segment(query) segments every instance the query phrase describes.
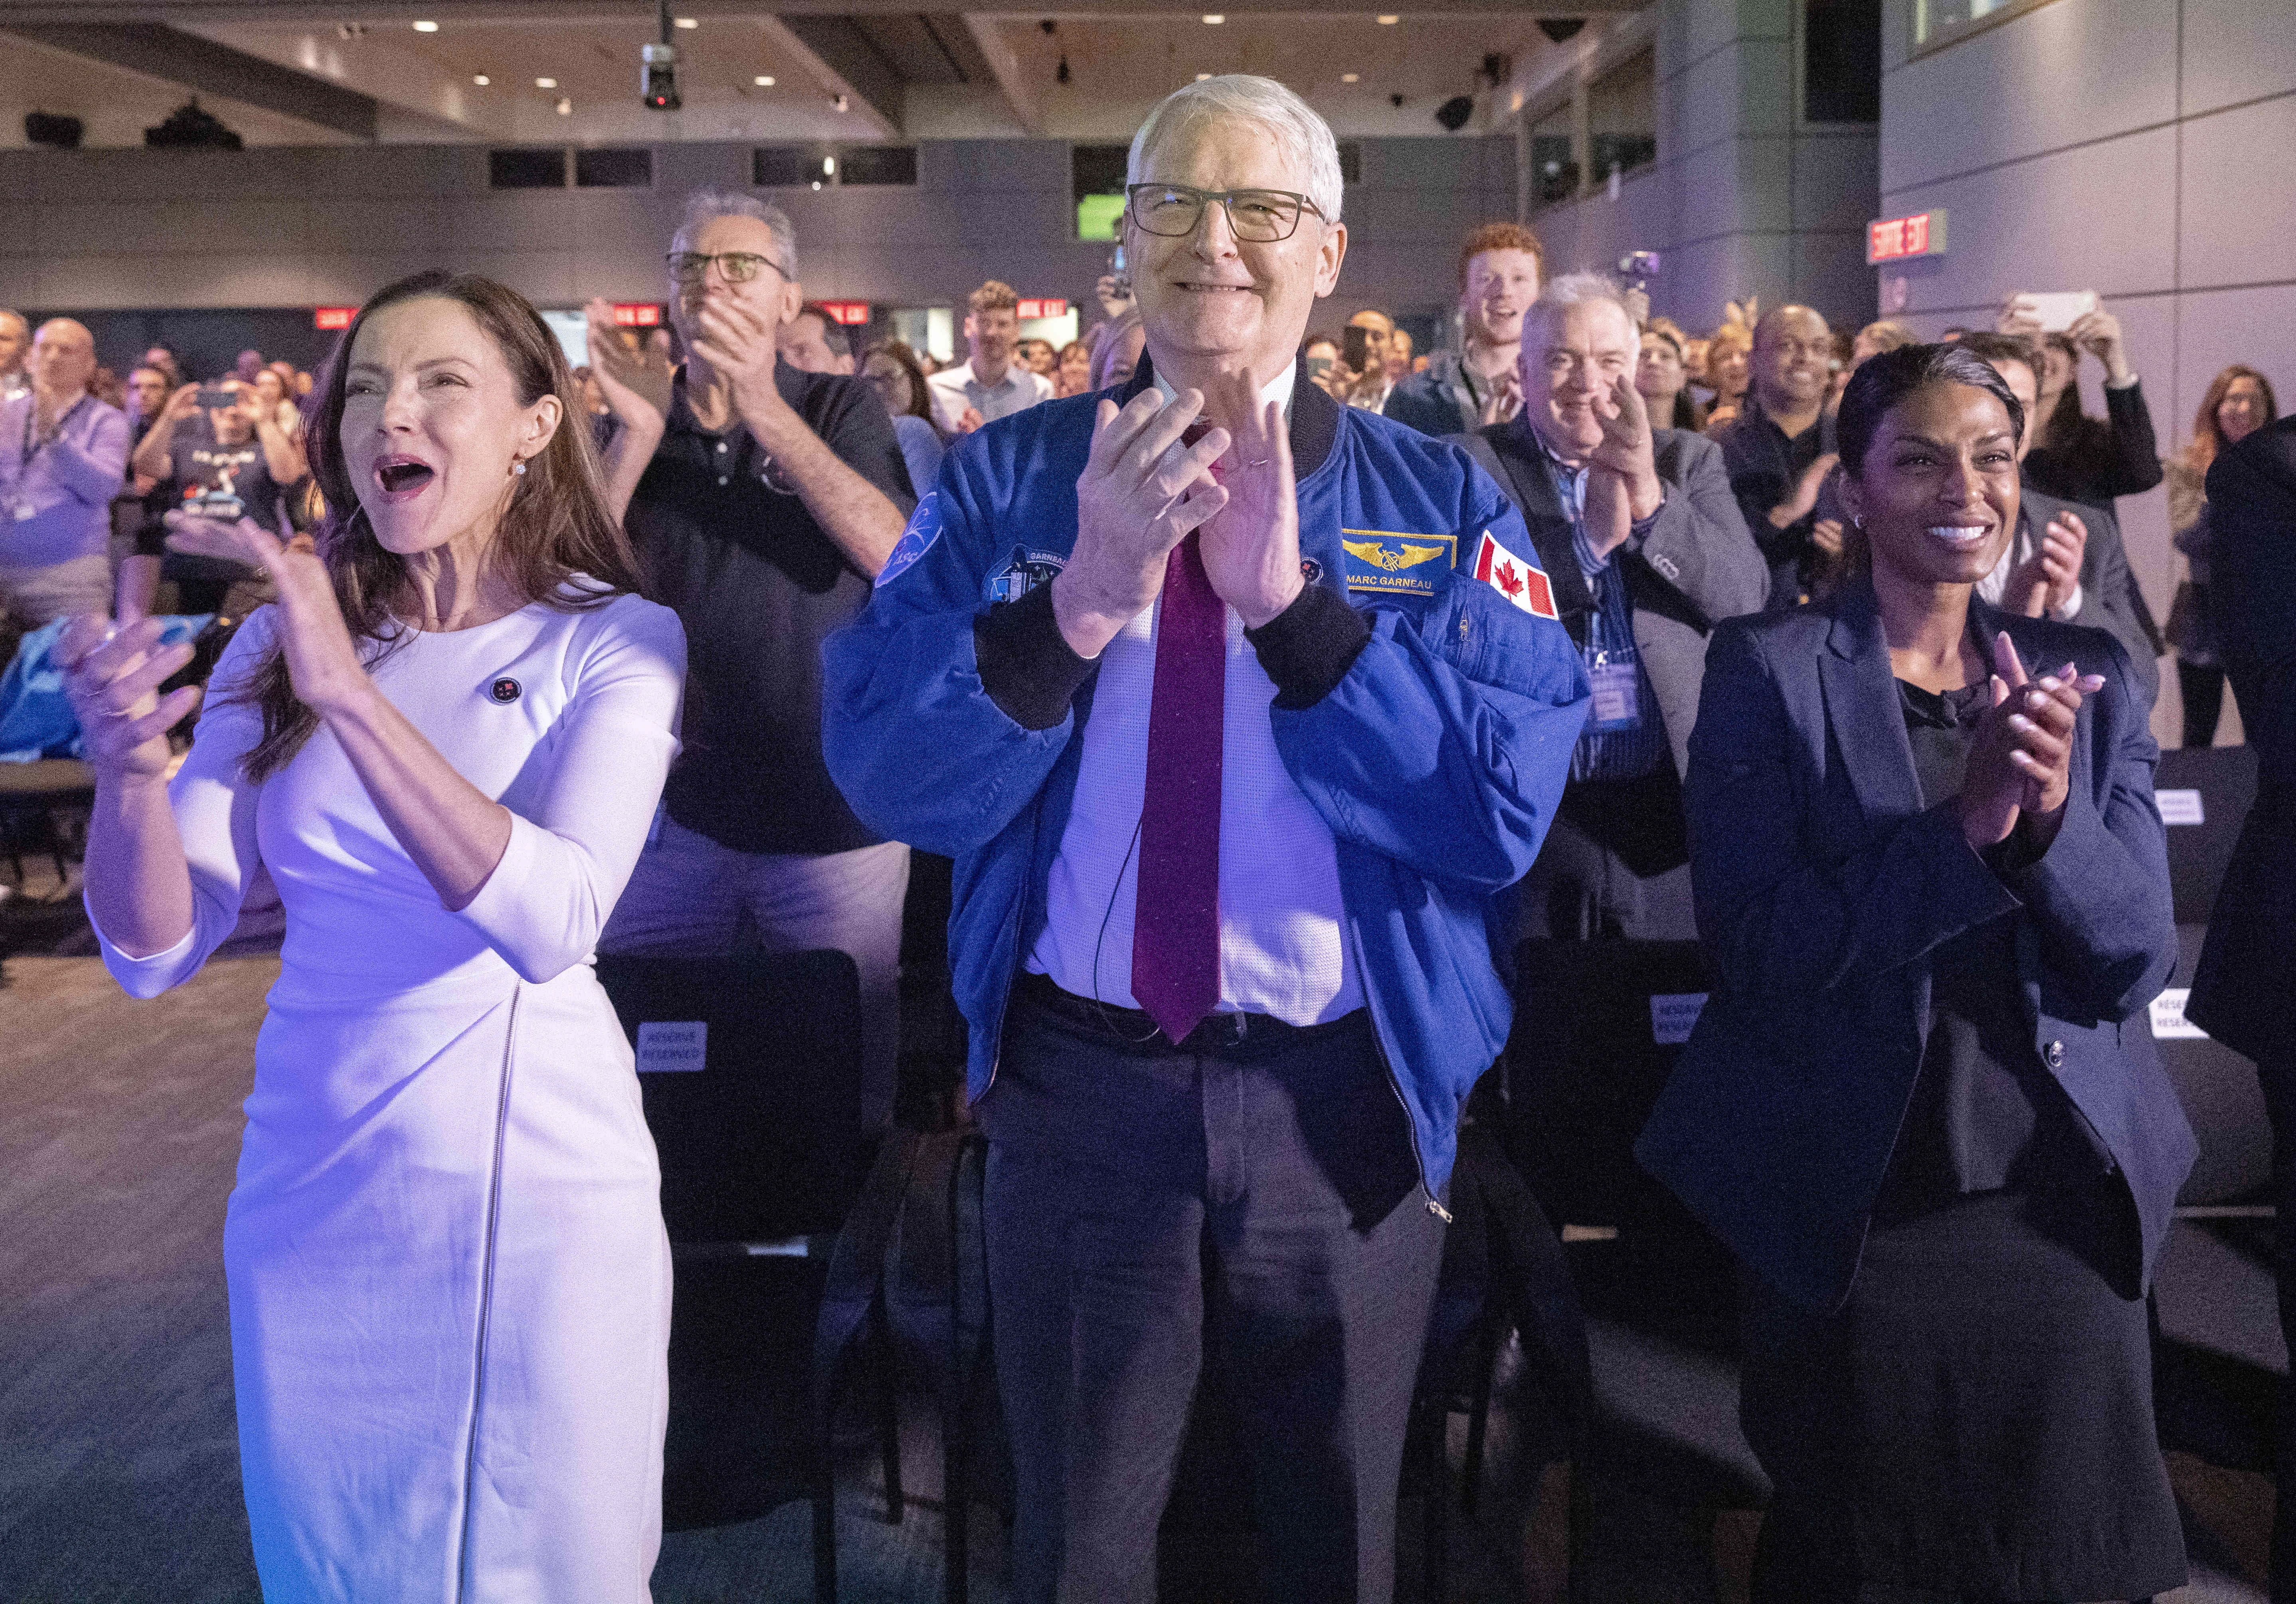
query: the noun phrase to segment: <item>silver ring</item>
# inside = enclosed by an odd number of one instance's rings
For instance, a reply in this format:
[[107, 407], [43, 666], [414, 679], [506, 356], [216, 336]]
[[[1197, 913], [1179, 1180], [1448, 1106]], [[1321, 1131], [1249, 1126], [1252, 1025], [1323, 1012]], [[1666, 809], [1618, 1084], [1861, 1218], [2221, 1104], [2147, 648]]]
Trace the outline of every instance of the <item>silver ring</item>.
[[1244, 464], [1249, 468], [1254, 468], [1269, 465], [1273, 459], [1259, 459]]

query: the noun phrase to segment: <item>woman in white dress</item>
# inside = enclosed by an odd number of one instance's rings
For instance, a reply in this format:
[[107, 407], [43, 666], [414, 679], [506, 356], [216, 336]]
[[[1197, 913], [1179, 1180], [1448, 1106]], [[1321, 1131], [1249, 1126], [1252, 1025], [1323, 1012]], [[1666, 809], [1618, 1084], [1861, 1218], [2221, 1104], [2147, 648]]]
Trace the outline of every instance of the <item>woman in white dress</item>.
[[672, 755], [685, 649], [676, 615], [639, 597], [629, 546], [600, 500], [594, 457], [556, 342], [527, 302], [491, 281], [426, 273], [385, 289], [361, 311], [330, 365], [308, 445], [332, 515], [315, 554], [286, 547], [250, 521], [233, 527], [248, 560], [270, 569], [280, 599], [252, 614], [219, 663], [193, 748], [171, 785], [164, 732], [192, 708], [197, 691], [155, 692], [186, 660], [147, 621], [112, 632], [97, 618], [75, 623], [62, 651], [97, 777], [86, 898], [111, 973], [145, 998], [186, 980], [229, 933], [258, 865], [276, 882], [287, 917], [281, 976], [270, 995], [225, 1241], [243, 1477], [258, 1566], [268, 1600], [625, 1602], [644, 1600], [659, 1543], [670, 1271], [657, 1170], [627, 1044], [590, 965], [593, 945], [638, 855]]

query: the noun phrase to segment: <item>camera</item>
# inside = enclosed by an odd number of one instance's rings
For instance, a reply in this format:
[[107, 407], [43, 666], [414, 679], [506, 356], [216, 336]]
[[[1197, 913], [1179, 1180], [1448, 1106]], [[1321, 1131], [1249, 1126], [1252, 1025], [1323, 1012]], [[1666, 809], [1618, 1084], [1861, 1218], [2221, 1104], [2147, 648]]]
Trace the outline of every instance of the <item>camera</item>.
[[674, 111], [681, 108], [682, 102], [677, 87], [676, 72], [677, 52], [674, 45], [665, 42], [646, 44], [642, 46], [642, 103], [647, 109]]
[[1648, 282], [1660, 276], [1661, 259], [1659, 252], [1644, 251], [1628, 253], [1619, 260], [1618, 273], [1629, 282], [1629, 288], [1646, 291]]

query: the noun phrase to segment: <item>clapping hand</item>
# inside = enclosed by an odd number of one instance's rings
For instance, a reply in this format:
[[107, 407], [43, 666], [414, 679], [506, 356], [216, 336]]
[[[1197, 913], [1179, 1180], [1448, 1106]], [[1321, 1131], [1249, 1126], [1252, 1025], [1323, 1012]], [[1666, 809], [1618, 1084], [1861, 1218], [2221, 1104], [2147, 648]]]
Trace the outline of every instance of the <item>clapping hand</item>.
[[1480, 421], [1485, 426], [1509, 422], [1521, 411], [1522, 398], [1519, 370], [1511, 365], [1492, 382], [1489, 394], [1481, 405]]
[[674, 373], [666, 332], [657, 329], [644, 338], [614, 324], [611, 304], [595, 298], [585, 306], [591, 364], [608, 405], [624, 425], [660, 428], [666, 422], [672, 398]]
[[2012, 572], [2004, 599], [2030, 616], [2041, 616], [2045, 611], [2062, 610], [2076, 588], [2084, 557], [2087, 535], [2085, 522], [2069, 509], [2049, 522], [2038, 551]]
[[275, 588], [276, 631], [296, 697], [324, 717], [373, 690], [334, 593], [332, 578], [307, 536], [283, 542], [253, 519], [244, 517], [230, 524], [203, 519], [227, 532], [231, 548], [226, 555], [269, 573]]
[[150, 616], [114, 630], [106, 617], [89, 614], [73, 619], [59, 639], [51, 661], [63, 671], [66, 695], [79, 722], [86, 760], [105, 780], [162, 778], [172, 756], [165, 734], [195, 709], [201, 688], [186, 685], [161, 696], [157, 688], [191, 662], [194, 651], [188, 641], [168, 646], [160, 644], [166, 621]]
[[1303, 588], [1293, 465], [1281, 403], [1261, 398], [1249, 374], [1230, 373], [1217, 380], [1210, 399], [1218, 414], [1234, 420], [1232, 445], [1213, 469], [1227, 497], [1203, 526], [1201, 547], [1207, 574], [1216, 592], [1252, 628], [1263, 626], [1292, 604]]
[[1993, 648], [1992, 704], [1980, 717], [1956, 806], [1964, 838], [1979, 851], [2007, 839], [2022, 818], [2040, 837], [2037, 843], [2044, 849], [2061, 820], [2068, 793], [2075, 720], [2084, 697], [2103, 688], [2101, 676], [2076, 677], [2076, 665], [2069, 662], [2059, 672], [2030, 681], [2006, 632], [1997, 635]]
[[1123, 627], [1154, 601], [1162, 587], [1170, 550], [1226, 506], [1230, 493], [1212, 476], [1211, 466], [1232, 444], [1227, 430], [1213, 427], [1192, 446], [1181, 444], [1181, 436], [1196, 417], [1205, 399], [1197, 390], [1184, 391], [1168, 404], [1150, 386], [1120, 410], [1111, 399], [1100, 400], [1088, 461], [1078, 481], [1078, 537], [1069, 562], [1051, 586], [1054, 610], [1064, 637], [1081, 656], [1095, 657]]
[[770, 444], [778, 432], [774, 424], [797, 416], [780, 394], [775, 374], [778, 355], [776, 325], [760, 309], [730, 294], [711, 291], [702, 297], [693, 321], [690, 348], [729, 386], [735, 408], [762, 443]]

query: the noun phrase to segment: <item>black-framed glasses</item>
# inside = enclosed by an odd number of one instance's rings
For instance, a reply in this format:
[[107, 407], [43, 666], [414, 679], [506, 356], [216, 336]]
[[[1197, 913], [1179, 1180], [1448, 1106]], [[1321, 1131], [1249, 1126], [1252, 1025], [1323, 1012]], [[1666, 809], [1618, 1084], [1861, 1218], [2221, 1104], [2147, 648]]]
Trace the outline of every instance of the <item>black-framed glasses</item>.
[[1169, 238], [1191, 235], [1199, 225], [1208, 204], [1217, 202], [1226, 208], [1233, 233], [1239, 241], [1270, 243], [1290, 238], [1297, 229], [1303, 209], [1324, 216], [1312, 200], [1300, 193], [1267, 189], [1244, 189], [1214, 192], [1173, 184], [1136, 184], [1126, 187], [1128, 204], [1135, 223], [1147, 233]]
[[779, 263], [768, 257], [754, 252], [730, 251], [715, 253], [670, 252], [665, 257], [674, 277], [679, 283], [696, 283], [703, 278], [710, 264], [716, 262], [723, 277], [730, 284], [743, 284], [754, 280], [761, 267], [770, 267], [783, 278], [789, 276]]

